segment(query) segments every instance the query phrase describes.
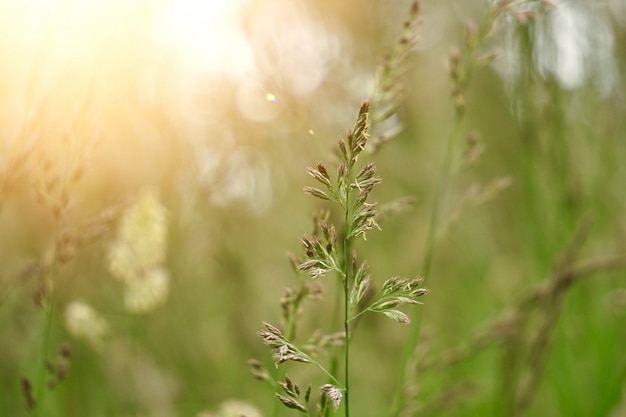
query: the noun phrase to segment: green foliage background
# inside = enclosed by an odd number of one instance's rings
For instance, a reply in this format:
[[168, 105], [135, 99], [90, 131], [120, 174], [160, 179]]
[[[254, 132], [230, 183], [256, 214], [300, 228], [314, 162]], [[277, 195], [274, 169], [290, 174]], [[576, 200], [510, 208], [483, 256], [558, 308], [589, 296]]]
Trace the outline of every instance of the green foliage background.
[[[72, 347], [70, 374], [47, 398], [43, 416], [194, 416], [231, 398], [246, 400], [270, 416], [273, 392], [250, 376], [246, 361], [254, 356], [272, 368], [270, 355], [256, 334], [264, 320], [279, 322], [281, 291], [295, 280], [286, 252], [299, 252], [299, 237], [310, 232], [311, 215], [324, 205], [300, 192], [310, 182], [305, 167], [330, 157], [337, 137], [351, 126], [359, 104], [367, 95], [367, 81], [400, 32], [407, 2], [309, 2], [302, 5], [331, 31], [340, 25], [346, 45], [339, 59], [329, 61], [326, 79], [306, 98], [281, 85], [281, 74], [265, 78], [279, 99], [280, 113], [269, 121], [250, 120], [237, 112], [233, 81], [197, 83], [189, 101], [197, 113], [184, 114], [164, 96], [146, 104], [135, 90], [122, 94], [144, 76], [131, 65], [151, 52], [137, 45], [139, 56], [124, 57], [131, 71], [105, 95], [106, 76], [119, 72], [119, 60], [106, 57], [96, 66], [93, 96], [79, 78], [74, 89], [48, 87], [43, 76], [24, 95], [24, 101], [41, 110], [33, 121], [8, 115], [0, 137], [2, 161], [0, 211], [0, 415], [27, 416], [19, 379], [38, 373], [42, 313], [32, 300], [39, 281], [25, 270], [49, 256], [60, 232], [128, 202], [146, 187], [157, 188], [170, 217], [166, 264], [171, 276], [168, 302], [149, 314], [133, 315], [124, 310], [121, 286], [110, 277], [106, 254], [116, 231], [114, 224], [99, 240], [81, 248], [55, 275], [49, 359], [64, 342]], [[503, 18], [478, 54], [499, 53], [494, 63], [476, 69], [464, 94], [465, 112], [453, 144], [450, 176], [441, 181], [441, 166], [454, 114], [451, 82], [446, 66], [452, 47], [464, 52], [465, 21], [480, 22], [490, 5], [486, 2], [423, 2], [421, 42], [404, 77], [406, 96], [397, 116], [404, 130], [375, 157], [383, 184], [374, 191], [374, 199], [383, 202], [402, 196], [413, 196], [417, 202], [411, 210], [388, 219], [359, 246], [378, 286], [391, 275], [421, 276], [431, 207], [437, 187], [442, 192], [433, 262], [424, 284], [431, 292], [411, 315], [421, 323], [419, 351], [429, 359], [468, 343], [489, 322], [550, 276], [575, 233], [589, 221], [590, 230], [574, 262], [616, 256], [617, 266], [583, 277], [568, 290], [551, 336], [546, 365], [526, 415], [617, 416], [626, 409], [626, 308], [624, 260], [626, 249], [626, 86], [623, 75], [626, 64], [626, 6], [619, 2], [557, 1], [556, 10], [567, 6], [593, 17], [588, 23], [611, 34], [610, 66], [596, 44], [582, 57], [585, 76], [574, 88], [538, 61], [542, 29], [553, 23], [548, 15], [528, 19]], [[533, 366], [513, 355], [516, 348], [497, 343], [454, 365], [442, 365], [414, 373], [423, 414], [448, 416], [509, 415], [510, 373]], [[353, 340], [352, 407], [356, 416], [380, 416], [386, 413], [395, 391], [409, 328], [379, 317], [364, 317]], [[55, 168], [69, 167], [70, 143], [90, 143], [96, 132], [100, 140], [86, 151], [84, 176], [78, 184], [67, 186], [71, 203], [59, 221], [50, 205], [37, 203], [39, 155], [47, 156]], [[63, 322], [63, 307], [76, 298], [88, 302], [110, 323], [110, 331], [100, 351], [69, 334]], [[327, 297], [319, 304], [306, 304], [300, 332], [328, 326], [333, 286], [327, 276]], [[482, 204], [465, 208], [455, 217], [471, 187], [508, 176], [512, 184]], [[485, 150], [475, 166], [463, 168], [465, 137], [476, 131]], [[8, 75], [0, 83], [0, 94], [10, 94], [20, 60], [2, 59]], [[230, 140], [221, 140], [219, 129], [201, 128], [193, 141], [196, 120], [204, 118], [228, 127]], [[86, 111], [70, 116], [70, 104], [84, 96]], [[210, 161], [198, 165], [198, 143], [206, 143]], [[507, 56], [515, 71], [506, 77], [497, 71]], [[64, 141], [60, 120], [70, 120], [72, 139]], [[540, 325], [543, 312], [529, 323], [530, 335]], [[577, 35], [591, 39], [594, 26]], [[35, 142], [23, 131], [39, 131]], [[517, 2], [522, 11], [533, 2]], [[171, 70], [159, 67], [166, 80]]]

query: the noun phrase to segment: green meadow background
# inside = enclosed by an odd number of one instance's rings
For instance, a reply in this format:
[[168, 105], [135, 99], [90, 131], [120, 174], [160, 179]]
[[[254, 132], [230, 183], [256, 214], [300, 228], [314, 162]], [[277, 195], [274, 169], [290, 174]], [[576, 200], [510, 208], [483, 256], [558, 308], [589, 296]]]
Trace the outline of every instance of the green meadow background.
[[[299, 284], [286, 254], [302, 254], [300, 237], [311, 232], [312, 215], [328, 205], [302, 193], [302, 186], [314, 184], [305, 168], [323, 160], [331, 167], [337, 138], [351, 128], [362, 100], [367, 99], [376, 69], [399, 37], [411, 3], [404, 1], [248, 1], [231, 10], [227, 20], [206, 20], [202, 13], [186, 15], [190, 26], [201, 28], [180, 40], [176, 31], [154, 36], [157, 21], [173, 14], [166, 2], [59, 2], [64, 5], [0, 3], [0, 219], [0, 416], [28, 416], [22, 380], [52, 377], [41, 360], [47, 319], [36, 302], [44, 281], [54, 302], [44, 357], [57, 364], [61, 346], [72, 349], [68, 373], [37, 407], [40, 416], [217, 416], [225, 400], [241, 400], [257, 408], [264, 417], [273, 415], [273, 390], [251, 377], [247, 361], [254, 357], [273, 370], [271, 354], [256, 333], [265, 321], [281, 326], [280, 296], [285, 287]], [[402, 125], [401, 132], [372, 157], [383, 180], [371, 197], [381, 203], [409, 195], [416, 202], [409, 210], [387, 218], [355, 247], [369, 265], [377, 288], [389, 277], [425, 275], [423, 305], [406, 310], [420, 326], [402, 325], [372, 314], [361, 319], [352, 338], [351, 406], [354, 416], [386, 416], [398, 385], [408, 341], [417, 331], [416, 365], [408, 369], [417, 406], [410, 416], [516, 416], [515, 399], [530, 385], [529, 403], [518, 416], [626, 416], [626, 3], [618, 1], [553, 0], [554, 8], [543, 13], [535, 1], [513, 1], [472, 55], [468, 55], [467, 33], [489, 18], [494, 1], [422, 1], [420, 39], [402, 77], [404, 99], [392, 123]], [[125, 309], [123, 283], [112, 277], [108, 256], [124, 212], [149, 189], [167, 211], [167, 237], [162, 268], [170, 274], [166, 300], [139, 315]], [[89, 305], [107, 322], [108, 331], [94, 344], [69, 332], [65, 308], [77, 299]], [[304, 304], [299, 332], [304, 340], [315, 328], [330, 329], [335, 277], [325, 276], [323, 300]], [[449, 71], [451, 53], [471, 68], [462, 93], [462, 115]], [[59, 261], [63, 233], [81, 237], [96, 222], [96, 237], [77, 244]], [[315, 387], [325, 383], [307, 365], [289, 364], [288, 373]], [[434, 200], [438, 201], [431, 265], [425, 266]], [[553, 292], [546, 284], [573, 271], [572, 280]], [[297, 415], [297, 411], [284, 409], [281, 416]], [[528, 294], [538, 297], [520, 305]]]

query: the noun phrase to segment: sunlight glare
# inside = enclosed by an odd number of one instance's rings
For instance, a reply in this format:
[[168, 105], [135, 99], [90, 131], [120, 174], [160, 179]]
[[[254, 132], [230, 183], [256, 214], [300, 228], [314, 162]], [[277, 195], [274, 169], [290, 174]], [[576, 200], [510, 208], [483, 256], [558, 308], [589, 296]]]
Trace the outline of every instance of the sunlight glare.
[[[207, 150], [193, 155], [201, 174], [212, 165], [206, 154], [221, 158], [215, 172], [220, 175], [224, 163], [240, 165], [226, 181], [218, 175], [210, 178], [223, 187], [215, 196], [222, 196], [224, 204], [248, 200], [256, 212], [271, 200], [270, 169], [263, 156], [250, 151], [235, 161], [229, 154], [238, 152], [238, 145], [251, 143], [257, 138], [267, 140], [289, 132], [307, 132], [310, 115], [305, 108], [336, 64], [344, 61], [341, 25], [325, 19], [304, 0], [88, 0], [0, 0], [0, 24], [4, 35], [0, 40], [0, 51], [6, 64], [0, 86], [0, 167], [14, 144], [37, 145], [38, 150], [46, 159], [70, 164], [84, 154], [98, 159], [89, 162], [91, 181], [106, 187], [119, 187], [120, 193], [159, 175], [171, 156], [169, 145]], [[31, 170], [38, 172], [37, 160], [33, 159]], [[208, 188], [215, 185], [202, 181], [202, 186]], [[95, 195], [97, 187], [90, 187], [88, 192]]]
[[226, 73], [230, 72], [241, 73], [249, 70], [253, 63], [252, 53], [240, 27], [240, 17], [247, 0], [226, 1], [218, 0], [170, 0], [160, 11], [155, 27], [155, 33], [158, 41], [175, 49], [179, 59], [188, 65], [196, 68], [200, 66], [203, 70], [213, 73]]

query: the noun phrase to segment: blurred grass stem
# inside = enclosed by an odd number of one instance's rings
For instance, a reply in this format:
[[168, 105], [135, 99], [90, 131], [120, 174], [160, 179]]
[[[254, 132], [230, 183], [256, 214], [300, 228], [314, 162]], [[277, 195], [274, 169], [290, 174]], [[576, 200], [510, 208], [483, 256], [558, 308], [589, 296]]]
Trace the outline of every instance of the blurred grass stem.
[[47, 353], [49, 349], [52, 324], [52, 320], [54, 309], [54, 300], [52, 283], [54, 274], [50, 271], [44, 279], [44, 285], [46, 288], [45, 300], [43, 300], [42, 310], [44, 315], [43, 320], [42, 335], [43, 337], [39, 354], [39, 360], [37, 373], [37, 377], [35, 383], [35, 405], [32, 411], [33, 417], [38, 417], [44, 415], [42, 410], [45, 406], [46, 390], [46, 375], [47, 369], [46, 365], [47, 359]]
[[[461, 109], [455, 108], [450, 127], [448, 132], [444, 154], [434, 194], [427, 231], [423, 258], [422, 259], [421, 274], [425, 277], [429, 276], [436, 241], [437, 229], [439, 221], [439, 212], [442, 198], [445, 194], [450, 175], [452, 160], [452, 153], [453, 145], [459, 135], [463, 114]], [[413, 371], [408, 365], [418, 344], [421, 330], [421, 319], [423, 314], [421, 310], [417, 310], [414, 314], [409, 335], [402, 359], [401, 364], [400, 379], [391, 409], [392, 411], [391, 416], [395, 417], [399, 416], [406, 404], [406, 398], [405, 387], [409, 378], [409, 373]]]

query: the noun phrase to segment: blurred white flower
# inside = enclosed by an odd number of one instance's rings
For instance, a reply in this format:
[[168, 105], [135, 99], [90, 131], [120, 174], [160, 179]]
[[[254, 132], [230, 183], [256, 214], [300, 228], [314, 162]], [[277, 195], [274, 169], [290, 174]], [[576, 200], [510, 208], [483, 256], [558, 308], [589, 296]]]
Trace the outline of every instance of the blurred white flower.
[[[592, 81], [602, 95], [610, 94], [619, 78], [619, 74], [614, 54], [615, 40], [611, 24], [611, 9], [608, 4], [595, 4], [591, 2], [555, 1], [555, 8], [536, 20], [533, 31], [534, 40], [533, 51], [533, 61], [540, 74], [546, 78], [553, 77], [564, 89], [576, 89]], [[519, 53], [521, 45], [518, 31], [515, 25], [509, 24], [504, 35], [506, 44], [494, 63], [495, 67], [502, 76], [510, 82], [519, 76], [521, 66]]]
[[71, 335], [88, 343], [95, 349], [101, 349], [104, 336], [109, 332], [109, 325], [107, 321], [101, 317], [92, 307], [85, 303], [77, 300], [70, 303], [66, 306], [65, 313], [65, 324], [68, 331]]
[[196, 415], [196, 417], [262, 417], [262, 415], [258, 409], [249, 403], [239, 400], [230, 399], [223, 402], [218, 412], [217, 413], [203, 412]]
[[161, 204], [153, 192], [145, 190], [136, 203], [128, 207], [120, 222], [116, 239], [109, 249], [109, 268], [112, 275], [126, 286], [125, 305], [130, 312], [137, 313], [147, 312], [162, 304], [167, 298], [169, 283], [169, 275], [161, 266], [165, 256], [168, 221], [166, 208]]
[[542, 73], [552, 73], [564, 88], [573, 89], [580, 88], [589, 78], [594, 77], [599, 84], [597, 86], [602, 93], [607, 93], [612, 89], [617, 77], [616, 65], [613, 54], [614, 46], [614, 38], [610, 23], [600, 10], [583, 3], [569, 2], [558, 2], [556, 6], [537, 27], [537, 43], [534, 53], [537, 66]]
[[151, 311], [162, 304], [166, 301], [169, 289], [169, 275], [163, 268], [154, 268], [142, 276], [134, 280], [127, 283], [125, 295], [125, 306], [127, 310], [133, 313], [143, 313]]
[[112, 246], [109, 254], [111, 272], [117, 277], [123, 280], [133, 279], [137, 274], [149, 269], [162, 262], [164, 258], [167, 233], [167, 210], [161, 204], [153, 192], [149, 191], [144, 191], [139, 200], [125, 211], [119, 226], [117, 238]]

